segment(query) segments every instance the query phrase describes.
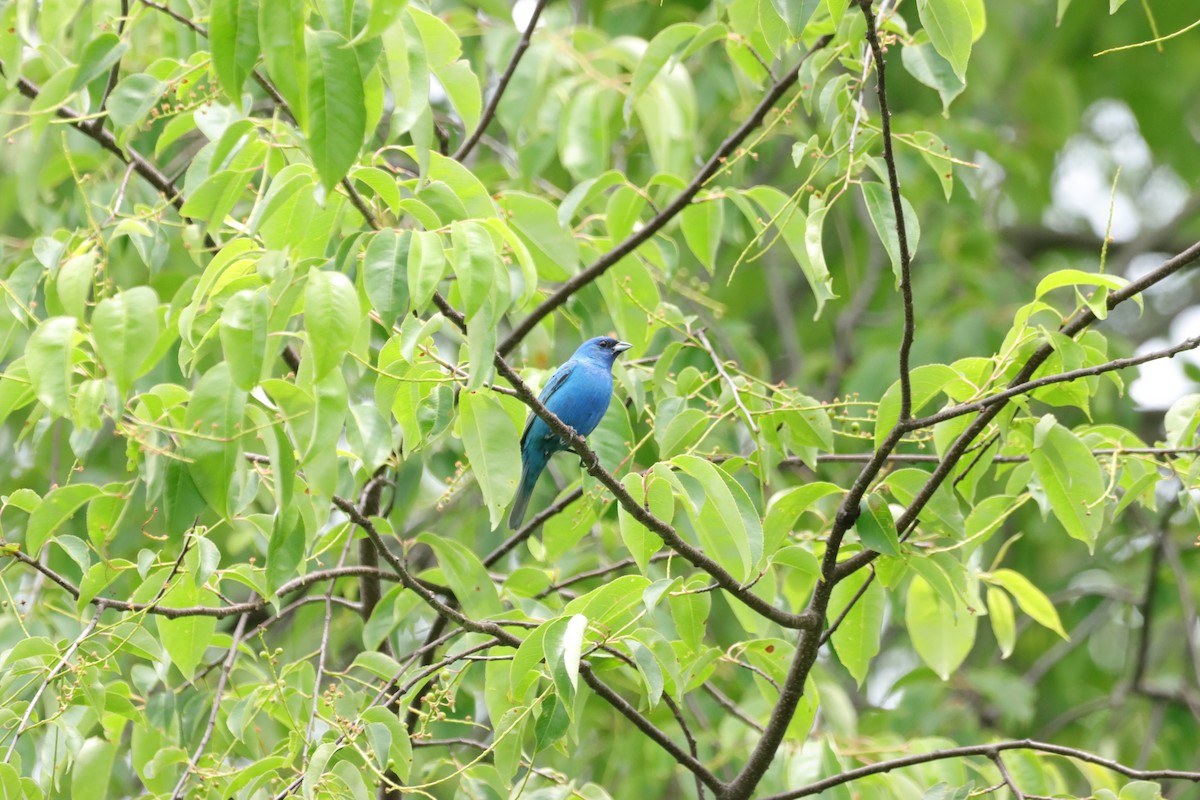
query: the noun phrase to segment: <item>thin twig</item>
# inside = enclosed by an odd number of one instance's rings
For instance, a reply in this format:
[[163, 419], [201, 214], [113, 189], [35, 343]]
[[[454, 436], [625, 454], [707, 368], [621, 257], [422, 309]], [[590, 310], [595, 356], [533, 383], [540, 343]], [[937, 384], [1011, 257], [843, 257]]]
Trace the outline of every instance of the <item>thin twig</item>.
[[182, 797], [182, 792], [191, 774], [196, 768], [213, 734], [219, 713], [222, 697], [230, 674], [237, 656], [239, 646], [249, 614], [242, 614], [232, 636], [231, 642], [214, 695], [212, 709], [200, 742], [191, 757], [172, 794], [172, 800]]
[[[324, 596], [325, 609], [322, 629], [318, 653], [316, 672], [313, 686], [313, 697], [310, 716], [305, 732], [305, 746], [304, 755], [307, 762], [308, 749], [307, 745], [312, 742], [312, 735], [316, 722], [319, 717], [319, 707], [321, 695], [320, 687], [323, 677], [328, 649], [328, 644], [332, 623], [332, 599], [336, 583], [331, 581]], [[348, 535], [339, 557], [336, 568], [341, 568], [354, 541], [354, 536]], [[368, 577], [364, 576], [361, 580], [368, 581]], [[374, 585], [378, 588], [378, 578]]]
[[[221, 606], [164, 607], [151, 603], [139, 603], [108, 598], [98, 597], [91, 600], [91, 604], [126, 612], [144, 612], [172, 619], [196, 616], [223, 618], [257, 611], [268, 605], [268, 598], [260, 597], [249, 601]], [[315, 583], [346, 577], [359, 577], [369, 571], [384, 580], [397, 581], [397, 577], [391, 571], [354, 566], [347, 566], [342, 568], [317, 571], [291, 580], [280, 586], [276, 593], [277, 597], [283, 597], [301, 590]], [[81, 596], [79, 588], [61, 574], [19, 551], [0, 552], [37, 570], [77, 599]]]
[[1197, 642], [1197, 611], [1190, 587], [1190, 577], [1180, 558], [1179, 552], [1168, 534], [1164, 534], [1163, 541], [1164, 556], [1174, 575], [1180, 603], [1182, 622], [1184, 646], [1192, 667], [1193, 676], [1200, 687], [1200, 646]]
[[991, 760], [995, 763], [1005, 784], [1014, 795], [1017, 800], [1025, 800], [1025, 797], [1013, 779], [1006, 766], [999, 751], [990, 754]]
[[743, 403], [740, 395], [739, 388], [726, 370], [722, 361], [715, 351], [705, 332], [701, 329], [696, 331], [695, 337], [710, 357], [719, 375], [728, 385], [731, 391], [734, 402], [743, 415], [747, 425], [753, 434], [757, 434], [759, 430], [750, 411]]
[[199, 34], [207, 38], [207, 30], [188, 17], [170, 8], [165, 4], [161, 4], [150, 0], [139, 0], [143, 5], [166, 15], [174, 19]]
[[1200, 773], [1177, 770], [1138, 770], [1095, 754], [1074, 748], [1028, 739], [997, 742], [990, 744], [949, 748], [887, 760], [846, 771], [802, 787], [762, 798], [762, 800], [792, 800], [820, 793], [832, 788], [873, 775], [888, 773], [896, 769], [939, 761], [977, 756], [992, 758], [994, 754], [1010, 750], [1026, 750], [1062, 756], [1099, 766], [1129, 778], [1154, 781], [1173, 780], [1200, 782]]
[[1179, 353], [1200, 348], [1200, 335], [1171, 346], [1132, 357], [1116, 359], [1098, 365], [1081, 368], [1022, 382], [980, 400], [960, 404], [923, 418], [912, 420], [908, 427], [910, 431], [930, 427], [941, 422], [981, 410], [997, 403], [1002, 403], [1013, 397], [1029, 393], [1044, 386], [1073, 381], [1139, 365], [1152, 361], [1173, 357]]
[[530, 45], [532, 34], [546, 5], [549, 0], [538, 0], [527, 24], [505, 70], [502, 74], [492, 95], [482, 113], [476, 128], [461, 144], [452, 157], [456, 161], [462, 162], [470, 153], [479, 141], [496, 113], [500, 102], [523, 56]]
[[42, 695], [51, 683], [68, 663], [81, 644], [93, 633], [105, 608], [101, 602], [89, 623], [70, 645], [39, 686], [14, 731], [13, 739], [3, 759], [3, 763], [8, 763], [14, 751], [21, 734], [26, 731], [33, 714]]
[[760, 733], [763, 731], [763, 726], [745, 713], [735, 702], [710, 683], [706, 681], [701, 688], [712, 697], [715, 702], [733, 716]]
[[1145, 588], [1139, 607], [1141, 626], [1135, 651], [1135, 659], [1131, 685], [1135, 690], [1143, 685], [1147, 669], [1152, 630], [1156, 607], [1155, 600], [1169, 526], [1168, 520], [1169, 512], [1163, 511], [1151, 550]]
[[[120, 58], [112, 66], [97, 109], [97, 115], [92, 122], [92, 127], [98, 130], [103, 126], [105, 117], [105, 108], [110, 96], [118, 81], [121, 63]], [[117, 27], [117, 36], [123, 35], [129, 15], [129, 0], [121, 0], [121, 13]]]
[[[1157, 457], [1165, 457], [1200, 454], [1200, 446], [1180, 448], [1133, 447], [1125, 448], [1099, 448], [1089, 451], [1096, 456], [1131, 455], [1145, 455]], [[876, 453], [827, 453], [817, 455], [817, 463], [862, 463], [872, 461]], [[894, 463], [924, 463], [937, 464], [943, 461], [943, 457], [933, 454], [903, 453], [891, 453], [884, 457], [882, 461]], [[1012, 455], [1008, 456], [995, 456], [993, 463], [1005, 464], [1022, 463], [1029, 461], [1028, 455]], [[787, 457], [780, 460], [779, 465], [783, 467], [803, 467], [808, 466], [797, 457]]]
[[859, 588], [856, 593], [838, 616], [821, 635], [818, 643], [822, 645], [832, 637], [857, 603], [866, 592], [876, 576], [874, 569], [872, 568], [867, 578]]
[[911, 254], [909, 248], [902, 199], [894, 154], [886, 85], [886, 72], [882, 46], [879, 40], [871, 0], [857, 0], [866, 21], [866, 37], [876, 66], [876, 92], [879, 105], [883, 143], [883, 156], [887, 170], [899, 249], [900, 267], [900, 288], [902, 297], [904, 317], [903, 331], [899, 352], [899, 376], [901, 391], [899, 423], [904, 424], [911, 418], [912, 408], [910, 357], [915, 334], [915, 315], [912, 291], [911, 268]]

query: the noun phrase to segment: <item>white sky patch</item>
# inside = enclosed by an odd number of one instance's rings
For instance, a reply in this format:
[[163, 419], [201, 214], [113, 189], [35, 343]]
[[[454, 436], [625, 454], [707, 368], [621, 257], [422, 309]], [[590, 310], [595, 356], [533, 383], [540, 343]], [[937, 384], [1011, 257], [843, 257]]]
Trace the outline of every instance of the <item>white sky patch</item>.
[[[1173, 359], [1161, 359], [1141, 365], [1138, 369], [1138, 378], [1129, 385], [1129, 394], [1142, 410], [1165, 410], [1181, 397], [1196, 390], [1196, 384], [1184, 373], [1182, 363], [1184, 359], [1199, 365], [1200, 360], [1194, 351], [1178, 355]], [[1180, 342], [1186, 336], [1174, 337], [1170, 340], [1159, 338], [1149, 340], [1137, 348], [1135, 355], [1164, 348]], [[1192, 319], [1192, 336], [1200, 325], [1200, 307], [1192, 307], [1187, 313]], [[1172, 325], [1173, 335], [1180, 320]]]
[[537, 6], [537, 0], [518, 0], [513, 4], [512, 15], [512, 19], [517, 30], [523, 32], [526, 30]]

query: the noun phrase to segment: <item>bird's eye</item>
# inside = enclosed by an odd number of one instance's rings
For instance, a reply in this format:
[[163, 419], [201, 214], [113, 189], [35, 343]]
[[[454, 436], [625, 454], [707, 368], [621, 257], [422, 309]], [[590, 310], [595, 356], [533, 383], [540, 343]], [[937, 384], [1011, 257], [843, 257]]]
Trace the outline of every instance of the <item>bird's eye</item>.
[[602, 347], [607, 348], [611, 348], [613, 343], [609, 340], [605, 340], [600, 343]]

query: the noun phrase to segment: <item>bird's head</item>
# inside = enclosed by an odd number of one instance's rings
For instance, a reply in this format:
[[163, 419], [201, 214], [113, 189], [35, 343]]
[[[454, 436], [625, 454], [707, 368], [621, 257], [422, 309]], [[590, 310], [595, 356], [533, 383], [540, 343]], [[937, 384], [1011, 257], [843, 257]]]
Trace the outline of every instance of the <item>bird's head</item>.
[[618, 355], [631, 348], [632, 345], [612, 337], [602, 336], [587, 340], [578, 348], [574, 355], [575, 359], [584, 359], [611, 367]]

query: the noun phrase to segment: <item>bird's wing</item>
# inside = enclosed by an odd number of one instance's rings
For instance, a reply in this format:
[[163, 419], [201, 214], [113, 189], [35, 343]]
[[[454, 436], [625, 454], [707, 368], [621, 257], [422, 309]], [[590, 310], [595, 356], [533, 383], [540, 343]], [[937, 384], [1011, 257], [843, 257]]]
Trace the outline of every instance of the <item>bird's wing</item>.
[[[559, 390], [576, 367], [576, 361], [569, 360], [558, 368], [548, 381], [539, 396], [539, 401], [546, 406], [555, 393]], [[531, 412], [528, 418], [520, 440], [520, 446], [524, 447], [526, 438], [535, 420], [539, 418], [536, 413]]]

